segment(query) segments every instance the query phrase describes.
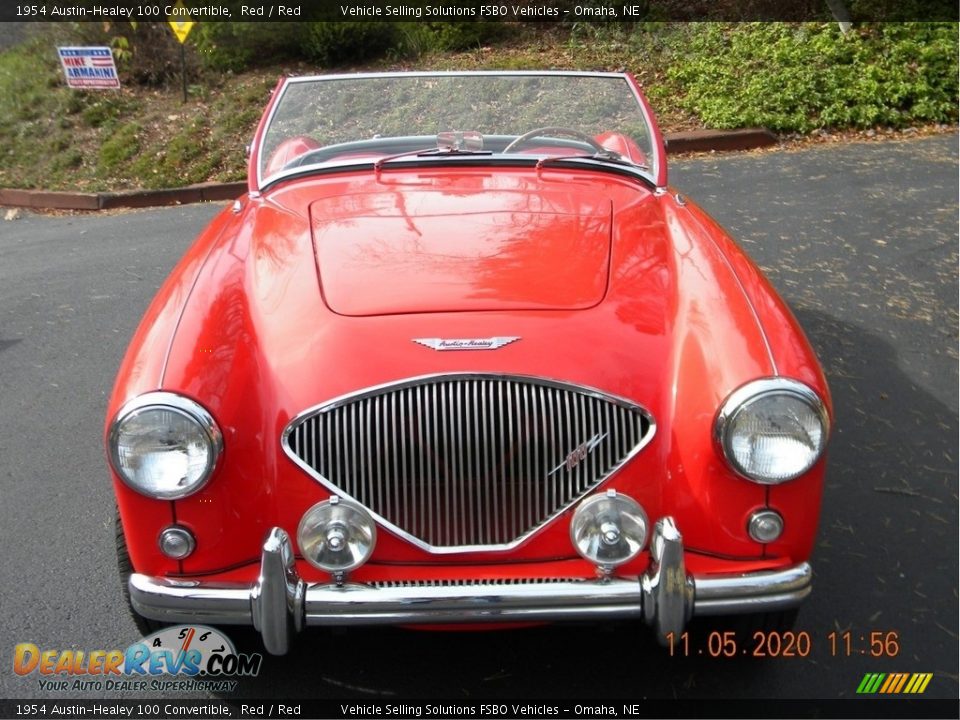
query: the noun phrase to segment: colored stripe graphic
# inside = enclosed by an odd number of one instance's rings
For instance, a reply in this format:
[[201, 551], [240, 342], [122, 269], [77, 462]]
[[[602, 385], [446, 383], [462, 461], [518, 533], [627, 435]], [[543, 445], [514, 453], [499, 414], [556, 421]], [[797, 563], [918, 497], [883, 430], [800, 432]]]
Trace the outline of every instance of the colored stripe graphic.
[[856, 690], [856, 694], [920, 694], [925, 691], [932, 678], [932, 673], [866, 673]]
[[892, 685], [895, 685], [898, 680], [899, 682], [899, 674], [895, 673], [888, 675], [886, 680], [881, 687], [879, 691], [882, 695], [888, 692]]

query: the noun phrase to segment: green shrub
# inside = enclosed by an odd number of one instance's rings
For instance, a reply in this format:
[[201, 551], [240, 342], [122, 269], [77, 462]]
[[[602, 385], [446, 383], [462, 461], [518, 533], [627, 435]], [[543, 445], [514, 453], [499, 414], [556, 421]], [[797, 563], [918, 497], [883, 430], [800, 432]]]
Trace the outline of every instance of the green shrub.
[[103, 126], [110, 121], [115, 120], [131, 109], [130, 104], [119, 95], [111, 94], [100, 94], [102, 95], [86, 98], [87, 105], [82, 111], [81, 116], [85, 124], [94, 128]]
[[240, 22], [211, 22], [198, 24], [191, 36], [203, 65], [212, 70], [237, 72], [253, 67], [267, 65], [274, 62], [300, 58], [304, 42], [305, 27], [303, 23], [276, 22], [272, 23]]
[[402, 37], [398, 27], [401, 23], [379, 22], [315, 22], [307, 26], [303, 47], [306, 58], [326, 66], [334, 66], [386, 56], [390, 50], [395, 49]]
[[751, 23], [747, 24], [702, 24], [691, 26], [675, 44], [667, 78], [681, 92], [680, 106], [698, 115], [706, 125], [719, 128], [762, 126], [781, 131], [808, 131], [821, 127], [867, 127], [875, 125], [901, 126], [918, 122], [954, 122], [957, 116], [957, 37], [955, 25], [947, 23], [881, 23], [856, 27], [846, 36], [841, 34], [836, 24]]
[[200, 23], [191, 36], [202, 64], [211, 70], [236, 72], [285, 60], [306, 60], [326, 66], [334, 66], [386, 57], [395, 58], [420, 55], [427, 51], [472, 49], [503, 37], [510, 30], [501, 22], [371, 22], [286, 23], [226, 22]]
[[138, 123], [132, 122], [123, 126], [108, 140], [101, 145], [98, 158], [98, 170], [103, 173], [111, 172], [116, 169], [122, 164], [136, 155], [140, 149], [140, 144], [138, 136], [142, 129]]
[[453, 51], [475, 49], [505, 36], [509, 27], [502, 22], [430, 22], [425, 25], [433, 40], [431, 49]]

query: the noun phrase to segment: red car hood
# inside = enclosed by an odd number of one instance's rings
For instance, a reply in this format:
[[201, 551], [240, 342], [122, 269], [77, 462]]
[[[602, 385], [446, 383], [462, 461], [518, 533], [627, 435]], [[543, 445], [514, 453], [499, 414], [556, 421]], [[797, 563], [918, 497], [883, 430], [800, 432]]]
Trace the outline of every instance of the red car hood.
[[324, 300], [331, 310], [342, 315], [357, 316], [454, 311], [519, 310], [576, 310], [596, 306], [606, 294], [609, 272], [611, 231], [611, 199], [604, 193], [586, 196], [561, 183], [547, 183], [534, 189], [521, 185], [492, 188], [488, 185], [470, 188], [406, 187], [325, 197], [310, 204], [312, 234]]

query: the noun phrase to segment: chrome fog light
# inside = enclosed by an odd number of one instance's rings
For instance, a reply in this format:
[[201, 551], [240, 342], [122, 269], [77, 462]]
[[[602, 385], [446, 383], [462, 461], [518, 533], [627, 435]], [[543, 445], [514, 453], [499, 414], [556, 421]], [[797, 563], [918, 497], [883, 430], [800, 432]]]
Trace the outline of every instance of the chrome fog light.
[[581, 503], [575, 512], [570, 527], [571, 541], [579, 554], [606, 572], [631, 560], [642, 550], [646, 541], [648, 529], [648, 519], [642, 507], [631, 498], [611, 490], [604, 494], [593, 496]]
[[358, 567], [367, 561], [372, 554], [376, 541], [376, 526], [370, 514], [357, 503], [337, 497], [333, 497], [310, 508], [304, 515], [299, 525], [297, 536], [299, 548], [305, 559], [315, 567], [330, 573], [343, 573]]
[[179, 526], [172, 526], [163, 530], [160, 535], [158, 541], [159, 546], [164, 555], [172, 559], [179, 560], [183, 559], [190, 555], [194, 550], [196, 546], [196, 542], [192, 533], [186, 528]]
[[748, 532], [751, 538], [757, 542], [762, 543], [768, 543], [776, 541], [782, 534], [784, 527], [784, 521], [781, 515], [777, 512], [773, 510], [760, 510], [754, 512], [750, 517], [748, 524]]

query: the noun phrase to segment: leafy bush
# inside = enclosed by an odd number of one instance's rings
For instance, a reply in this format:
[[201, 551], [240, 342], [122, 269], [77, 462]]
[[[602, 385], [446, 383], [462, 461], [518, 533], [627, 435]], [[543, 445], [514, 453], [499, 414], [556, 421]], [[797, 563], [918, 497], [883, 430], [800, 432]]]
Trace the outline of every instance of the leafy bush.
[[402, 36], [398, 29], [399, 23], [381, 22], [315, 22], [307, 26], [303, 47], [306, 58], [326, 66], [333, 66], [362, 61], [385, 56], [389, 50], [395, 47]]
[[454, 51], [474, 49], [496, 40], [503, 38], [510, 27], [501, 22], [428, 22], [425, 26], [432, 37], [431, 49]]
[[783, 131], [808, 131], [821, 127], [867, 127], [875, 125], [901, 126], [918, 122], [951, 122], [957, 119], [957, 36], [955, 26], [949, 23], [883, 23], [855, 27], [847, 36], [841, 34], [836, 24], [749, 23], [692, 25], [675, 44], [667, 78], [681, 93], [680, 105], [699, 116], [707, 126], [722, 128], [761, 126]]
[[307, 27], [303, 58], [328, 66], [334, 66], [382, 58], [394, 59], [419, 55], [432, 51], [452, 51], [476, 48], [506, 36], [510, 28], [499, 22], [338, 22], [312, 23]]
[[265, 23], [239, 22], [212, 22], [198, 24], [191, 36], [204, 66], [212, 70], [237, 72], [253, 67], [284, 60], [297, 59], [301, 56], [306, 34], [304, 24], [283, 22]]

